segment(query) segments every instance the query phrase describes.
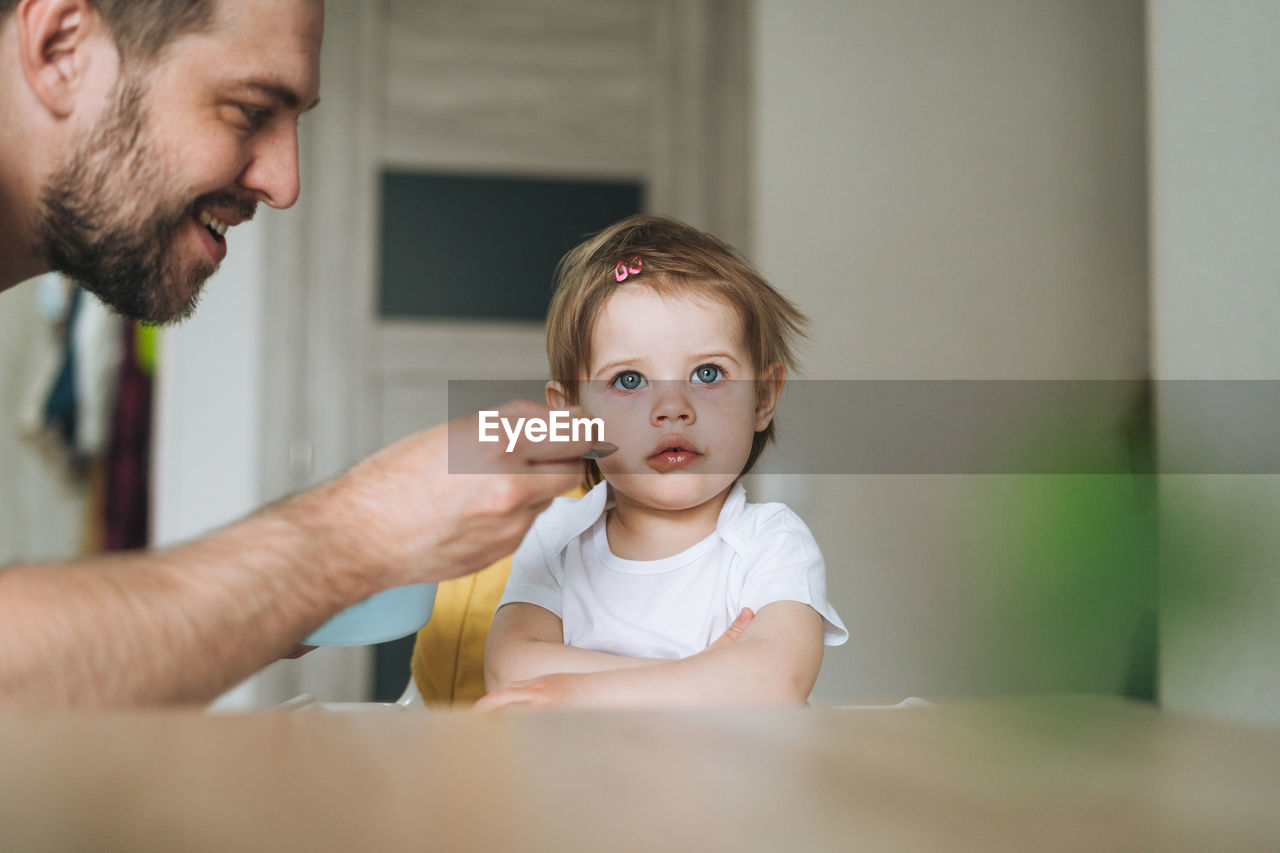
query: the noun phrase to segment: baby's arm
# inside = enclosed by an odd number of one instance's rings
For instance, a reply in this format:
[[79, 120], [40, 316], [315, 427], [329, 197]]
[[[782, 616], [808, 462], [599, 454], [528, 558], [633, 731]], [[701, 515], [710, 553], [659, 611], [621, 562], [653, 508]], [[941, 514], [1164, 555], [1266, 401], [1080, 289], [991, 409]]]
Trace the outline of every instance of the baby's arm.
[[[587, 673], [670, 662], [664, 659], [631, 657], [582, 649], [563, 644], [562, 620], [541, 606], [525, 603], [512, 603], [501, 607], [495, 616], [486, 645], [485, 678], [486, 690], [491, 692], [518, 682], [553, 673]], [[744, 608], [731, 626], [710, 648], [717, 648], [737, 641], [754, 617], [752, 610]]]
[[[683, 660], [652, 662], [634, 668], [602, 667], [570, 671], [564, 667], [542, 670], [533, 680], [512, 684], [489, 694], [475, 706], [481, 710], [517, 705], [523, 706], [562, 705], [603, 707], [657, 707], [756, 704], [800, 704], [805, 701], [817, 677], [823, 654], [823, 618], [809, 605], [791, 601], [777, 601], [762, 608], [735, 642], [717, 645]], [[559, 640], [559, 620], [547, 611], [541, 611], [555, 621], [554, 637]], [[630, 660], [604, 655], [615, 661]]]
[[516, 602], [502, 606], [496, 613], [486, 644], [485, 667], [485, 687], [491, 692], [515, 682], [535, 678], [551, 673], [588, 673], [602, 670], [641, 666], [657, 663], [658, 659], [634, 658], [578, 648], [564, 644], [562, 620], [549, 610], [535, 604]]

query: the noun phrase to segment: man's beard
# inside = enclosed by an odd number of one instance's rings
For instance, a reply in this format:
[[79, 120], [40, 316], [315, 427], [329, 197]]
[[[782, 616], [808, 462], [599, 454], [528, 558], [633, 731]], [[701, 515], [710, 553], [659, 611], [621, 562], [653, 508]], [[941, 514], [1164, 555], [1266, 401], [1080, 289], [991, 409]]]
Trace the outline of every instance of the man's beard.
[[173, 188], [179, 184], [166, 172], [165, 164], [148, 133], [150, 126], [144, 105], [145, 87], [139, 79], [120, 80], [112, 103], [95, 127], [77, 144], [68, 162], [54, 171], [43, 189], [38, 234], [43, 257], [51, 268], [64, 273], [125, 317], [158, 324], [184, 320], [195, 311], [202, 285], [217, 270], [217, 263], [205, 256], [183, 268], [174, 249], [179, 230], [198, 209], [211, 205], [229, 210], [246, 219], [253, 215], [255, 203], [226, 192], [209, 193], [190, 202], [178, 201]]

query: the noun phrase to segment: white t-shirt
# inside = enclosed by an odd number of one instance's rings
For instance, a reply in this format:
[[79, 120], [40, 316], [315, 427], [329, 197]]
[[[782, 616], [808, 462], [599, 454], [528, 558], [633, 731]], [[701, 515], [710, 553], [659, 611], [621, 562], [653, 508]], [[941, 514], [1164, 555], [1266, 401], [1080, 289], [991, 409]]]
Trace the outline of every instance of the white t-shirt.
[[619, 558], [610, 552], [605, 530], [607, 483], [601, 483], [581, 499], [559, 498], [539, 516], [514, 556], [510, 576], [499, 606], [519, 601], [539, 605], [561, 618], [566, 645], [635, 657], [679, 659], [701, 652], [724, 633], [744, 606], [756, 612], [774, 601], [795, 601], [811, 605], [824, 618], [824, 642], [831, 646], [846, 642], [847, 630], [825, 596], [825, 562], [807, 526], [782, 503], [747, 504], [744, 488], [735, 484], [720, 513], [715, 532], [679, 554], [659, 560], [636, 561]]

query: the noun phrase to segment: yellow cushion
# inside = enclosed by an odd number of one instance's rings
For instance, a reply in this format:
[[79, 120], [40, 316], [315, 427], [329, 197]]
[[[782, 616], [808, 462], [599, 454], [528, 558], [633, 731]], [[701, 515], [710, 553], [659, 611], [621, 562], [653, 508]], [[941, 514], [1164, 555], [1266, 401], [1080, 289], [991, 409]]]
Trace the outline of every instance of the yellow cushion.
[[[439, 583], [431, 620], [418, 634], [411, 662], [411, 672], [419, 691], [428, 706], [471, 705], [485, 694], [484, 679], [485, 642], [510, 572], [512, 559], [508, 556], [475, 574]], [[567, 495], [580, 498], [586, 491], [578, 488]]]

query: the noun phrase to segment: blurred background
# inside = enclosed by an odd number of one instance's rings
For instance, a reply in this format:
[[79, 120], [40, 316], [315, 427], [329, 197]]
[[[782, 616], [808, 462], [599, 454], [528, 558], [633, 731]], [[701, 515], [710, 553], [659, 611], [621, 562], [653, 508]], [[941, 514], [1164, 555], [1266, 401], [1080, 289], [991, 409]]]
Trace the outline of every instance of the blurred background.
[[[1280, 10], [1272, 0], [389, 0], [366, 2], [328, 2], [320, 108], [302, 123], [303, 199], [289, 212], [266, 211], [231, 235], [230, 252], [194, 320], [161, 334], [152, 410], [150, 541], [163, 545], [201, 534], [270, 500], [331, 476], [382, 444], [445, 418], [447, 379], [544, 378], [542, 319], [553, 261], [582, 235], [640, 209], [676, 215], [733, 243], [814, 320], [801, 374], [810, 379], [1280, 379], [1280, 155]], [[1124, 695], [1181, 710], [1280, 723], [1280, 477], [1110, 477], [886, 475], [758, 476], [749, 484], [756, 500], [784, 499], [808, 522], [827, 556], [829, 595], [851, 630], [848, 645], [827, 651], [816, 702], [1076, 691]], [[0, 559], [55, 557], [80, 550], [92, 483], [43, 458], [7, 418], [0, 433]], [[275, 665], [224, 701], [260, 705], [307, 691], [332, 700], [368, 698], [380, 665], [372, 649], [326, 650]], [[7, 293], [0, 317], [0, 405], [17, 413], [41, 342], [37, 287]], [[1162, 440], [1159, 399], [1116, 403], [1116, 442]], [[408, 681], [407, 660], [385, 653], [383, 680]], [[1069, 422], [1043, 440], [1071, 441]]]

